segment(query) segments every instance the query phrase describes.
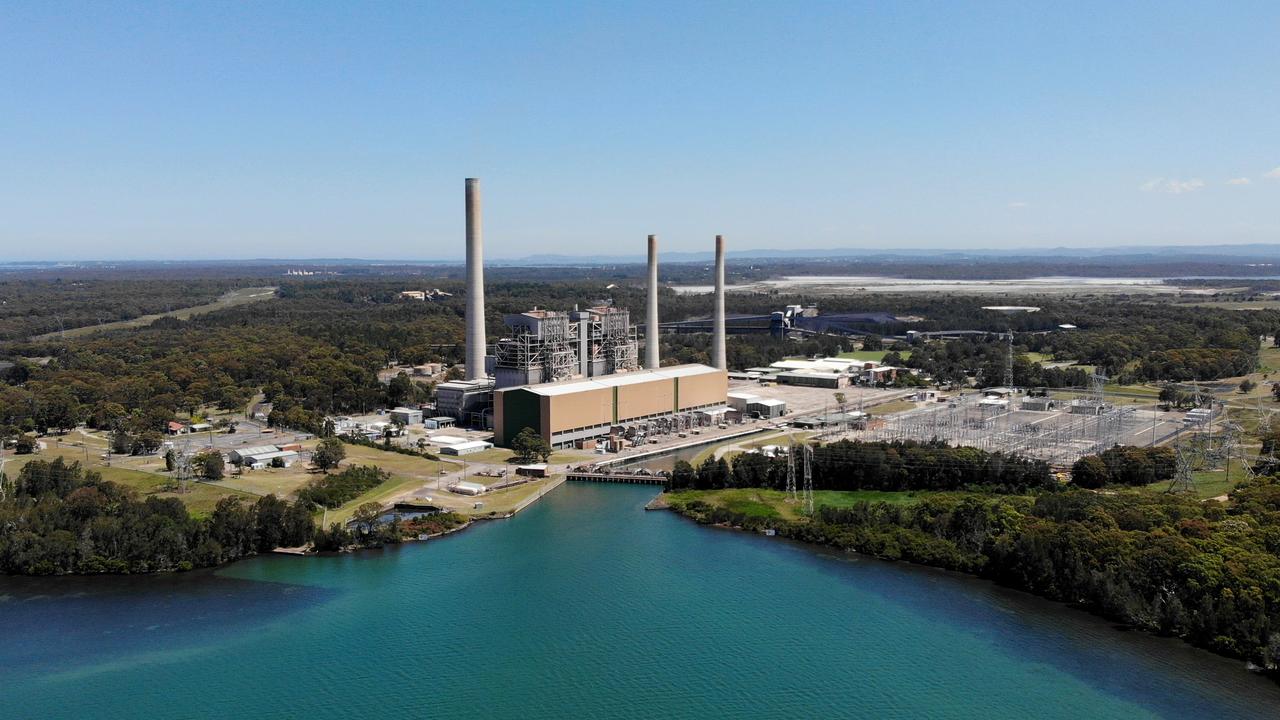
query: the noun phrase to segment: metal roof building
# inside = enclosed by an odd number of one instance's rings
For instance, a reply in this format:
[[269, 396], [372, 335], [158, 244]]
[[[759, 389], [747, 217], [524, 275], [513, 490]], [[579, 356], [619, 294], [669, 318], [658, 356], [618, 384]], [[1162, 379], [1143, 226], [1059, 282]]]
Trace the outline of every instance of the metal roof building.
[[682, 365], [545, 384], [502, 389], [495, 392], [495, 443], [506, 446], [522, 429], [533, 428], [552, 446], [563, 446], [578, 440], [608, 434], [611, 428], [628, 423], [726, 405], [727, 371], [702, 365]]

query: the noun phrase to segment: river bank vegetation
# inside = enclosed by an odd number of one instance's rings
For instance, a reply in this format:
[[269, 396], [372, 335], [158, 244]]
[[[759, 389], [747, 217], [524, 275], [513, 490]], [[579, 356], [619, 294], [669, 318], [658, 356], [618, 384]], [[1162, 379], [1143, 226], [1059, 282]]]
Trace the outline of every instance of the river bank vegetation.
[[179, 497], [140, 497], [134, 489], [102, 478], [101, 474], [60, 458], [30, 461], [13, 478], [0, 474], [0, 573], [18, 575], [113, 574], [163, 573], [215, 566], [282, 548], [339, 551], [382, 546], [453, 531], [469, 522], [465, 516], [447, 512], [404, 519], [386, 512], [382, 503], [372, 501], [358, 507], [350, 523], [332, 523], [326, 528], [318, 528], [317, 513], [320, 507], [337, 507], [390, 475], [375, 466], [354, 466], [311, 483], [293, 503], [269, 493], [252, 501], [238, 495], [222, 497], [208, 515], [194, 517]]
[[[1080, 464], [1082, 475], [1068, 486], [1031, 488], [1009, 493], [971, 483], [964, 489], [947, 492], [895, 492], [883, 497], [830, 503], [818, 492], [812, 516], [790, 503], [791, 511], [778, 511], [780, 497], [772, 478], [760, 485], [768, 495], [746, 498], [739, 489], [670, 492], [665, 500], [672, 509], [701, 523], [726, 525], [896, 560], [904, 560], [977, 575], [1054, 600], [1066, 602], [1145, 631], [1179, 637], [1195, 645], [1271, 669], [1280, 667], [1280, 482], [1268, 476], [1241, 483], [1231, 493], [1229, 502], [1203, 501], [1193, 496], [1131, 490], [1096, 492], [1079, 486], [1128, 485], [1171, 473], [1167, 451], [1120, 448]], [[861, 476], [863, 466], [847, 470]]]
[[[812, 447], [812, 481], [815, 490], [879, 490], [883, 491], [985, 489], [997, 492], [1015, 493], [1054, 489], [1057, 485], [1046, 462], [966, 447], [952, 447], [940, 441], [859, 442], [843, 440]], [[748, 453], [737, 456], [732, 462], [724, 458], [708, 458], [696, 468], [684, 461], [677, 461], [668, 484], [671, 489], [710, 489], [754, 487], [780, 489], [786, 488], [788, 462], [785, 456], [768, 457], [761, 453]]]
[[311, 508], [266, 494], [251, 504], [237, 497], [224, 497], [207, 518], [192, 517], [180, 499], [149, 497], [141, 501], [126, 487], [102, 479], [99, 474], [58, 458], [51, 461], [36, 460], [26, 464], [13, 481], [6, 480], [0, 512], [0, 572], [11, 574], [68, 574], [169, 572], [214, 566], [284, 546], [301, 546], [311, 541], [314, 531]]

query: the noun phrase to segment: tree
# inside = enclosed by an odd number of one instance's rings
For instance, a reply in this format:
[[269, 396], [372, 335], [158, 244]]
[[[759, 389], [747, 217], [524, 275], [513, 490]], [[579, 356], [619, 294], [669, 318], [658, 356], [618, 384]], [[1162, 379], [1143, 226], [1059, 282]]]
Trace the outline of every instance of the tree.
[[164, 458], [166, 471], [172, 472], [176, 469], [177, 461], [175, 451], [171, 448], [165, 452]]
[[544, 462], [549, 458], [551, 451], [549, 444], [533, 428], [527, 427], [519, 432], [512, 441], [511, 448], [520, 460], [527, 461], [537, 458], [542, 458]]
[[834, 392], [834, 399], [841, 413], [844, 412], [847, 399], [845, 392]]
[[1245, 378], [1239, 385], [1240, 392], [1248, 394], [1256, 387], [1256, 382], [1249, 378]]
[[720, 489], [728, 486], [730, 474], [730, 469], [727, 462], [723, 457], [719, 459], [708, 456], [698, 468], [695, 487], [699, 489]]
[[352, 540], [350, 533], [341, 524], [334, 522], [327, 529], [323, 528], [317, 530], [314, 535], [314, 548], [318, 551], [325, 552], [340, 551], [350, 545]]
[[684, 460], [677, 460], [674, 464], [669, 483], [669, 489], [676, 490], [689, 488], [694, 486], [697, 478], [697, 472], [691, 464]]
[[128, 433], [122, 428], [118, 428], [111, 433], [110, 440], [110, 451], [115, 454], [130, 454], [131, 443], [131, 439]]
[[404, 372], [400, 372], [389, 381], [387, 389], [387, 395], [389, 400], [392, 404], [399, 405], [415, 399], [417, 394], [417, 389], [408, 374]]
[[883, 349], [883, 341], [880, 335], [869, 334], [865, 336], [862, 341], [862, 350], [867, 351], [879, 351]]
[[1090, 455], [1081, 458], [1073, 464], [1071, 474], [1073, 483], [1079, 487], [1091, 489], [1101, 488], [1111, 480], [1109, 469], [1103, 459], [1095, 455]]
[[273, 494], [269, 494], [258, 499], [253, 506], [253, 510], [255, 517], [255, 549], [259, 552], [268, 552], [283, 545], [285, 533], [284, 521], [288, 508], [287, 503]]
[[290, 505], [283, 518], [283, 535], [280, 543], [287, 547], [299, 547], [311, 542], [316, 532], [315, 523], [312, 514], [312, 506], [308, 503], [298, 501]]
[[1160, 392], [1159, 399], [1161, 402], [1173, 407], [1183, 407], [1188, 401], [1189, 395], [1176, 385], [1170, 383], [1165, 385]]
[[375, 531], [380, 523], [379, 519], [382, 513], [382, 506], [376, 502], [367, 502], [359, 506], [351, 517], [364, 535], [372, 535]]
[[163, 439], [159, 432], [149, 430], [141, 433], [132, 438], [129, 444], [129, 453], [133, 455], [138, 455], [151, 454], [157, 451], [163, 443]]
[[312, 455], [312, 461], [315, 466], [326, 472], [337, 467], [346, 456], [345, 446], [337, 437], [326, 437], [320, 441]]
[[193, 466], [198, 474], [206, 480], [218, 480], [223, 478], [225, 473], [225, 462], [221, 453], [214, 449], [210, 449], [198, 453], [193, 460]]
[[31, 454], [35, 452], [37, 446], [35, 438], [27, 434], [20, 434], [15, 441], [15, 454]]

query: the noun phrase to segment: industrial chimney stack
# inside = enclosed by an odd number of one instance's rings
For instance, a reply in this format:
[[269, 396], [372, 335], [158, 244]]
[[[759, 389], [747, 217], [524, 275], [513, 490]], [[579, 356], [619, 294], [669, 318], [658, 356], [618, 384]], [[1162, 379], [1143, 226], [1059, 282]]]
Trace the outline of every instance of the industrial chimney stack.
[[725, 248], [723, 236], [717, 235], [715, 243], [714, 302], [711, 354], [711, 363], [716, 369], [726, 370], [727, 366], [725, 341], [726, 329], [725, 304]]
[[483, 248], [481, 194], [478, 178], [467, 178], [465, 183], [466, 227], [466, 281], [467, 285], [465, 375], [466, 380], [485, 379], [485, 358], [487, 350], [483, 274]]
[[659, 348], [658, 275], [658, 260], [657, 235], [648, 235], [648, 279], [646, 313], [645, 350], [645, 367], [649, 369], [656, 369], [660, 367]]

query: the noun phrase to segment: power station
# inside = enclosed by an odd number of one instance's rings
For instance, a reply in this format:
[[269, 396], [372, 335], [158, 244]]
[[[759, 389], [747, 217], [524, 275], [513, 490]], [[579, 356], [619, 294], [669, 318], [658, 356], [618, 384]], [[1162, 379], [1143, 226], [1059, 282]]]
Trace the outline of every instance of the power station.
[[504, 445], [526, 428], [531, 428], [552, 446], [589, 445], [604, 436], [609, 443], [639, 442], [647, 438], [713, 423], [728, 409], [725, 340], [724, 238], [716, 235], [711, 359], [714, 367], [699, 365], [661, 366], [659, 354], [658, 271], [657, 236], [648, 235], [648, 264], [643, 363], [640, 356], [638, 334], [627, 310], [604, 303], [570, 312], [536, 308], [502, 318], [509, 331], [489, 348], [486, 337], [481, 188], [478, 178], [465, 180], [466, 242], [466, 339], [464, 379], [442, 383], [437, 388], [437, 412], [474, 427], [493, 428], [497, 445]]

